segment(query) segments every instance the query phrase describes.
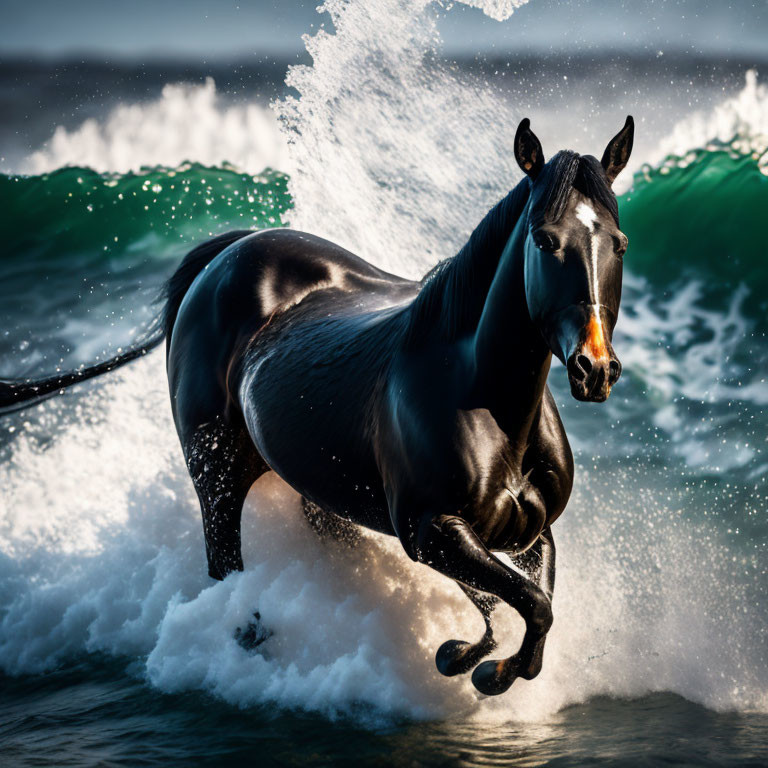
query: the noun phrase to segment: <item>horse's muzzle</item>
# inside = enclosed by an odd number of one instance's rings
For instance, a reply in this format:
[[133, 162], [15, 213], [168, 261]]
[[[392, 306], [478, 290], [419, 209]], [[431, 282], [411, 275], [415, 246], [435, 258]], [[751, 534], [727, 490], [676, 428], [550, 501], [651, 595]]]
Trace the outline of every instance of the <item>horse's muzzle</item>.
[[621, 364], [612, 352], [596, 357], [587, 344], [577, 349], [567, 360], [567, 370], [572, 394], [576, 400], [587, 402], [604, 402], [610, 394], [611, 389], [621, 375]]
[[613, 324], [613, 315], [607, 308], [586, 303], [579, 303], [564, 307], [543, 327], [542, 332], [552, 351], [566, 366], [573, 396], [579, 401], [592, 402], [604, 402], [621, 374], [622, 367], [613, 350], [611, 339]]

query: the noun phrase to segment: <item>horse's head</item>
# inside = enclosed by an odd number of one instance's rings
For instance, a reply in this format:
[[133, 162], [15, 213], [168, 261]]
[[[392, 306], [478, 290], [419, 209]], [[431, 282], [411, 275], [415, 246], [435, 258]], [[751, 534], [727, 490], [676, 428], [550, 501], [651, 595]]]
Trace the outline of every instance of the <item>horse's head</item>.
[[614, 352], [611, 342], [620, 304], [623, 262], [628, 240], [619, 228], [617, 200], [610, 186], [628, 161], [632, 147], [634, 127], [632, 118], [628, 116], [625, 126], [609, 143], [600, 162], [594, 157], [562, 150], [545, 164], [540, 142], [531, 130], [528, 118], [521, 122], [515, 138], [516, 160], [532, 182], [525, 243], [525, 292], [530, 315], [552, 351], [566, 366], [573, 396], [578, 400], [604, 402], [621, 373], [621, 365]]

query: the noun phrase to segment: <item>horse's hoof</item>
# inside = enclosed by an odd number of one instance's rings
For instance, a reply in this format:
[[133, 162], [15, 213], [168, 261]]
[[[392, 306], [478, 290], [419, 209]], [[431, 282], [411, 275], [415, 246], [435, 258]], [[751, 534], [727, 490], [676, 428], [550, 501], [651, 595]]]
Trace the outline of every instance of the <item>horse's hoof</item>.
[[248, 623], [244, 629], [237, 627], [234, 634], [235, 639], [241, 647], [247, 651], [254, 651], [268, 639], [272, 636], [273, 632], [263, 626], [259, 612], [253, 613], [254, 619]]
[[443, 675], [448, 677], [467, 672], [471, 669], [471, 661], [468, 657], [467, 651], [472, 648], [471, 644], [464, 641], [456, 640], [450, 640], [443, 643], [437, 651], [435, 660], [438, 671]]
[[472, 674], [472, 682], [476, 689], [481, 693], [488, 696], [494, 696], [505, 692], [510, 688], [516, 677], [515, 673], [510, 671], [507, 665], [509, 660], [489, 660], [478, 665], [474, 670]]

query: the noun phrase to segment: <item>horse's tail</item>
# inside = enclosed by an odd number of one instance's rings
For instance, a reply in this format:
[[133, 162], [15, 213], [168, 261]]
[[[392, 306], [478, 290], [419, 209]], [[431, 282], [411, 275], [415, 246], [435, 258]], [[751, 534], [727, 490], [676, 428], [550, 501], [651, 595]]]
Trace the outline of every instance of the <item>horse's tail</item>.
[[28, 407], [72, 385], [110, 371], [143, 355], [162, 342], [164, 335], [161, 329], [157, 329], [143, 343], [132, 346], [111, 359], [92, 365], [37, 380], [0, 380], [0, 415], [5, 414]]
[[250, 233], [247, 229], [223, 234], [200, 245], [190, 251], [164, 286], [160, 297], [166, 300], [159, 317], [152, 325], [142, 340], [108, 360], [34, 381], [26, 380], [0, 380], [0, 415], [29, 407], [70, 386], [111, 371], [145, 354], [161, 343], [166, 337], [170, 337], [178, 311], [185, 294], [198, 274], [225, 248], [237, 240]]

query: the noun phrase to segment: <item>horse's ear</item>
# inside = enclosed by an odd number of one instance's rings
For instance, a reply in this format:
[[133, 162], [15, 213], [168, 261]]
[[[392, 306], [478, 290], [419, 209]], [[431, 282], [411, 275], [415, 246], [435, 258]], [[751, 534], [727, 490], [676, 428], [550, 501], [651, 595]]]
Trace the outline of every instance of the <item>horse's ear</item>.
[[514, 151], [516, 160], [522, 170], [534, 181], [544, 167], [544, 157], [542, 148], [538, 139], [530, 129], [530, 121], [527, 117], [519, 123], [514, 142]]
[[624, 169], [628, 162], [633, 147], [634, 127], [634, 122], [632, 116], [627, 116], [625, 124], [621, 130], [608, 144], [604, 152], [601, 162], [608, 181], [612, 184], [621, 171]]

